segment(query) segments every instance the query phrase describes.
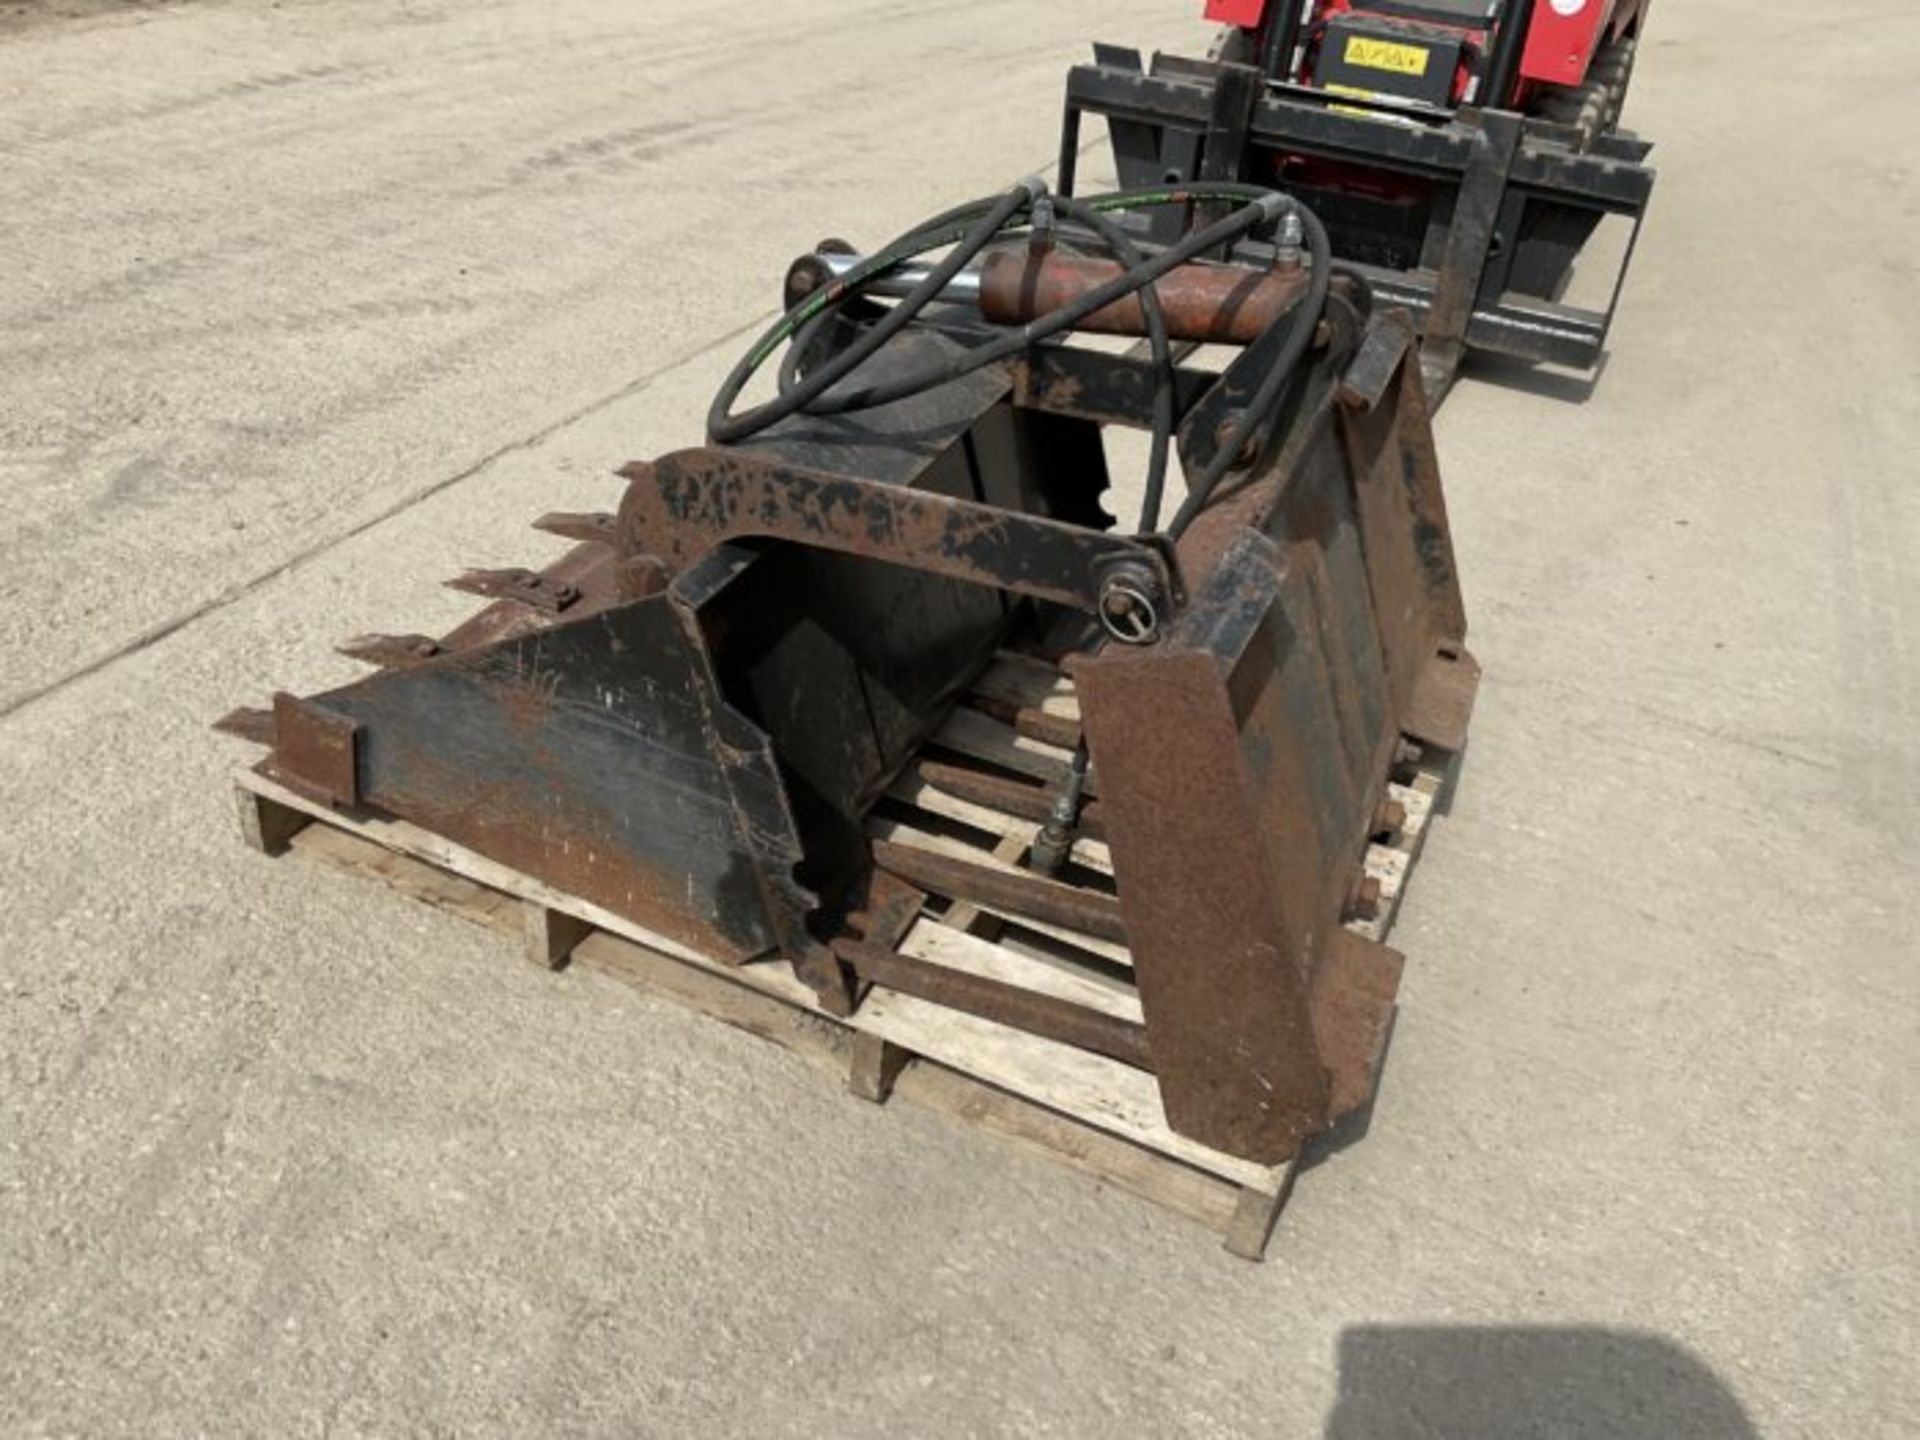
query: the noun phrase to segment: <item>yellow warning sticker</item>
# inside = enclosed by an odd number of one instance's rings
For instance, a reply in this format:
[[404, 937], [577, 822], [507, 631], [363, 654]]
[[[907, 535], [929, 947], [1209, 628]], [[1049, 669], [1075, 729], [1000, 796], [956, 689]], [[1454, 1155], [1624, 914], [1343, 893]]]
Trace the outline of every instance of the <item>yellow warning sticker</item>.
[[[1323, 87], [1327, 93], [1369, 99], [1376, 99], [1375, 92], [1358, 87], [1329, 83]], [[1327, 107], [1331, 113], [1359, 116], [1370, 116], [1373, 112], [1358, 106], [1333, 104]]]
[[[1389, 123], [1417, 127], [1420, 122], [1408, 116], [1394, 114], [1387, 111], [1351, 105], [1329, 104], [1327, 108], [1330, 113], [1361, 116], [1383, 123]], [[1376, 101], [1390, 101], [1394, 98], [1364, 88], [1335, 84], [1327, 84], [1322, 88], [1330, 94], [1351, 96]]]
[[1413, 76], [1424, 76], [1428, 68], [1430, 52], [1424, 47], [1355, 36], [1348, 39], [1344, 53], [1344, 60], [1351, 65]]

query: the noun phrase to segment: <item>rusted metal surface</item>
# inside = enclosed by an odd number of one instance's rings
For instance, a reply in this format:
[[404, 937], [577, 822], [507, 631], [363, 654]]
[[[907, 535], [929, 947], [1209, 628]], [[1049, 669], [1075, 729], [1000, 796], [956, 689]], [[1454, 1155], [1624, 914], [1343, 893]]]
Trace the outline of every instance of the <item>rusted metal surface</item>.
[[922, 889], [876, 865], [870, 872], [857, 901], [848, 912], [846, 926], [849, 937], [888, 949], [896, 948], [919, 917], [927, 897]]
[[1378, 914], [1384, 893], [1384, 886], [1377, 876], [1363, 874], [1354, 882], [1343, 919], [1372, 919]]
[[[1156, 283], [1155, 290], [1171, 340], [1242, 345], [1253, 342], [1298, 303], [1306, 288], [1305, 273], [1298, 266], [1262, 271], [1243, 266], [1189, 264], [1174, 269]], [[1021, 326], [1070, 305], [1120, 276], [1124, 268], [1116, 261], [1053, 250], [1037, 255], [1024, 247], [994, 250], [984, 259], [979, 302], [984, 317], [995, 323]], [[1086, 332], [1138, 336], [1145, 333], [1145, 318], [1137, 295], [1094, 312], [1076, 327]]]
[[[1035, 347], [1008, 366], [1016, 402], [1025, 409], [1106, 425], [1145, 429], [1150, 424], [1154, 391], [1158, 382], [1156, 370], [1146, 359], [1072, 347]], [[1185, 414], [1215, 384], [1217, 376], [1187, 365], [1175, 369], [1176, 412]]]
[[1376, 814], [1372, 833], [1375, 839], [1391, 838], [1398, 835], [1406, 825], [1407, 811], [1403, 804], [1395, 800], [1383, 801]]
[[915, 958], [863, 942], [836, 941], [835, 952], [868, 982], [1151, 1071], [1154, 1067], [1145, 1029], [1135, 1023], [1051, 996]]
[[775, 464], [735, 450], [707, 449], [683, 452], [621, 472], [632, 480], [620, 513], [621, 540], [629, 549], [641, 548], [677, 569], [731, 541], [780, 540], [837, 553], [871, 558], [1090, 612], [1099, 611], [1103, 565], [1118, 559], [1144, 566], [1168, 592], [1176, 589], [1164, 558], [1154, 547], [1132, 539], [949, 496]]
[[562, 608], [527, 602], [512, 591], [438, 639], [442, 652], [451, 653], [507, 641], [588, 617], [623, 598], [620, 590], [621, 566], [615, 551], [603, 543], [579, 544], [538, 572], [543, 588], [554, 594], [570, 593], [575, 597]]
[[[755, 782], [718, 756], [701, 696], [708, 683], [667, 602], [659, 598], [377, 674], [315, 698], [306, 709], [324, 721], [278, 712], [271, 773], [308, 793], [392, 814], [724, 962], [742, 962], [776, 949], [780, 939], [728, 779], [747, 792]], [[357, 739], [356, 797], [344, 796], [343, 734]], [[755, 845], [774, 846], [771, 818], [755, 815]]]
[[[1042, 785], [930, 760], [918, 765], [916, 775], [927, 784], [970, 803], [1035, 822], [1045, 822], [1049, 817], [1053, 802], [1052, 792]], [[1098, 799], [1089, 799], [1080, 808], [1078, 828], [1087, 838], [1104, 839], [1104, 811]]]
[[534, 529], [586, 543], [612, 544], [616, 538], [616, 518], [611, 512], [548, 512], [532, 522]]
[[1316, 1045], [1330, 1077], [1328, 1112], [1334, 1121], [1364, 1107], [1373, 1097], [1375, 1080], [1389, 1036], [1404, 959], [1398, 952], [1343, 929], [1329, 933], [1326, 953], [1315, 975], [1310, 1002]]
[[362, 799], [359, 768], [362, 727], [348, 714], [283, 692], [275, 695], [273, 707], [274, 750], [271, 771], [292, 789], [336, 807], [353, 808]]
[[[1438, 663], [1476, 674], [1462, 644], [1464, 621], [1423, 398], [1399, 317], [1376, 319], [1358, 351], [1399, 356], [1371, 407], [1339, 406], [1333, 369], [1305, 385], [1277, 457], [1197, 521], [1181, 544], [1192, 602], [1159, 645], [1129, 653], [1112, 646], [1074, 668], [1084, 723], [1101, 776], [1105, 822], [1163, 1097], [1175, 1127], [1221, 1148], [1262, 1160], [1281, 1159], [1338, 1115], [1344, 1097], [1368, 1087], [1376, 1048], [1343, 1039], [1338, 1055], [1316, 1041], [1319, 1032], [1374, 1035], [1377, 1022], [1377, 966], [1353, 986], [1327, 978], [1336, 956], [1352, 954], [1342, 922], [1373, 903], [1360, 866], [1406, 732], [1431, 740], [1428, 712], [1446, 707], [1421, 680]], [[1462, 725], [1472, 694], [1459, 684], [1449, 716]], [[1338, 1004], [1347, 1019], [1322, 1018], [1319, 1007]]]
[[[1260, 480], [1278, 481], [1293, 468], [1287, 452], [1296, 454], [1318, 432], [1317, 412], [1328, 403], [1338, 375], [1361, 342], [1362, 330], [1354, 288], [1342, 277], [1336, 277], [1326, 308], [1315, 326], [1311, 345], [1320, 362], [1296, 371], [1276, 413], [1247, 438], [1235, 460], [1235, 485], [1258, 487]], [[1287, 345], [1289, 325], [1267, 332], [1238, 355], [1213, 387], [1180, 419], [1180, 456], [1190, 475], [1200, 473], [1213, 463], [1244, 411], [1252, 404]]]
[[441, 643], [429, 636], [418, 634], [396, 635], [370, 634], [356, 637], [336, 647], [339, 654], [384, 668], [399, 668], [421, 663], [443, 653]]
[[1017, 733], [1025, 737], [1068, 750], [1076, 748], [1081, 741], [1081, 728], [1077, 722], [1063, 717], [1054, 716], [1030, 707], [1014, 707], [1008, 720]]
[[[1405, 349], [1398, 370], [1370, 409], [1343, 411], [1339, 420], [1380, 637], [1387, 668], [1387, 705], [1403, 733], [1446, 749], [1460, 749], [1478, 685], [1479, 667], [1464, 647], [1466, 624], [1424, 383]], [[1377, 323], [1374, 330], [1404, 331], [1407, 324], [1397, 312]]]
[[1481, 669], [1472, 656], [1454, 647], [1442, 645], [1420, 669], [1402, 725], [1406, 732], [1442, 750], [1457, 751], [1465, 745], [1467, 726], [1478, 690]]
[[1371, 411], [1380, 405], [1389, 387], [1396, 379], [1412, 339], [1410, 328], [1395, 324], [1369, 327], [1362, 345], [1342, 373], [1337, 391], [1339, 402], [1349, 409]]
[[[924, 397], [854, 417], [792, 416], [745, 447], [691, 449], [628, 468], [620, 511], [545, 515], [538, 527], [578, 543], [544, 568], [476, 571], [456, 583], [494, 601], [448, 634], [361, 637], [344, 648], [381, 668], [358, 682], [228, 722], [272, 747], [265, 768], [308, 796], [399, 817], [728, 964], [780, 954], [831, 1011], [846, 1014], [875, 983], [1152, 1071], [1175, 1130], [1261, 1163], [1282, 1161], [1369, 1093], [1391, 1016], [1399, 958], [1341, 928], [1370, 902], [1362, 862], [1368, 841], [1405, 823], [1386, 791], [1408, 741], [1457, 748], [1476, 683], [1410, 326], [1342, 288], [1327, 308], [1325, 332], [1272, 428], [1174, 546], [1117, 532], [1101, 506], [1107, 478], [1098, 424], [1146, 422], [1156, 374], [1137, 360], [1047, 347]], [[869, 813], [903, 776], [1038, 827], [1062, 804], [1057, 784], [924, 758], [965, 703], [1068, 751], [1086, 738], [1099, 777], [1074, 832], [1109, 844], [1117, 895], [866, 839]], [[1128, 946], [1145, 1025], [897, 952], [930, 893]], [[1191, 329], [1231, 336], [1295, 303], [1298, 277], [1191, 268], [1162, 283], [1162, 299]], [[980, 675], [1006, 647], [1069, 656], [1080, 711], [975, 693]], [[1273, 345], [1267, 331], [1225, 381], [1181, 371], [1178, 384], [1191, 429], [1232, 415]], [[1156, 590], [1154, 627], [1133, 646], [1097, 640], [1119, 581]], [[1099, 266], [1066, 255], [1030, 275], [1035, 313], [1101, 281]], [[962, 340], [911, 327], [899, 363], [952, 356]], [[1218, 440], [1182, 436], [1189, 466]]]
[[922, 889], [960, 900], [967, 900], [1118, 943], [1126, 944], [1126, 932], [1118, 902], [1109, 896], [1038, 876], [1009, 872], [903, 844], [880, 841], [873, 846], [877, 866]]
[[1079, 667], [1079, 692], [1104, 786], [1103, 801], [1123, 912], [1164, 1106], [1172, 1127], [1215, 1148], [1261, 1161], [1279, 1161], [1330, 1121], [1328, 1078], [1314, 1042], [1309, 996], [1312, 955], [1301, 956], [1287, 909], [1274, 839], [1267, 834], [1241, 744], [1232, 701], [1214, 656], [1196, 649], [1160, 648], [1111, 653]]
[[522, 568], [473, 570], [446, 582], [449, 587], [477, 595], [511, 600], [554, 613], [562, 612], [581, 598], [578, 589], [567, 582], [554, 580], [541, 573]]

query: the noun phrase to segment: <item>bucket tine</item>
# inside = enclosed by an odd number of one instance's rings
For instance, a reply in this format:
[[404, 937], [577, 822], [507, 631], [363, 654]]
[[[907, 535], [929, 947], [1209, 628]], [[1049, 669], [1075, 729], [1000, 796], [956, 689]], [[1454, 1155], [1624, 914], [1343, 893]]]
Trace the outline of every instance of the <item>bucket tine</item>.
[[336, 652], [344, 656], [386, 669], [407, 667], [431, 659], [443, 653], [440, 643], [429, 636], [418, 634], [366, 634], [354, 638], [336, 647]]
[[533, 529], [583, 543], [611, 544], [615, 537], [615, 516], [605, 512], [550, 512], [541, 516], [533, 522]]
[[444, 583], [450, 588], [492, 599], [512, 600], [552, 613], [563, 612], [579, 598], [579, 590], [570, 583], [552, 580], [538, 572], [522, 568], [473, 569]]

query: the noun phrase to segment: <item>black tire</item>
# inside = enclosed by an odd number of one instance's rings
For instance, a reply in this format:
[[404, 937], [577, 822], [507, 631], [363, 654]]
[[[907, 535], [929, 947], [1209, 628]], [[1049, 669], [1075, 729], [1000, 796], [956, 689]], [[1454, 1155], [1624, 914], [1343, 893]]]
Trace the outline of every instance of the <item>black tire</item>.
[[1575, 148], [1585, 151], [1595, 137], [1613, 133], [1618, 127], [1635, 60], [1636, 46], [1633, 37], [1625, 37], [1604, 47], [1594, 60], [1587, 79], [1579, 86], [1547, 88], [1532, 101], [1528, 113], [1553, 123], [1574, 126], [1582, 132]]
[[1629, 35], [1618, 43], [1624, 54], [1618, 79], [1613, 88], [1612, 99], [1604, 128], [1609, 134], [1618, 129], [1625, 103], [1629, 92], [1637, 58], [1637, 36]]

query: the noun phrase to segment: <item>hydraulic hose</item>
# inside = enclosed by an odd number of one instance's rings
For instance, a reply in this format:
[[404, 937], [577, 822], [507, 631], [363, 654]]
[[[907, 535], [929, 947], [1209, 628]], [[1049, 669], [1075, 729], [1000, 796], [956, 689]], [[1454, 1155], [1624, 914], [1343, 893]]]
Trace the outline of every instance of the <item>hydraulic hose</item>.
[[[1150, 452], [1136, 532], [1148, 535], [1158, 529], [1176, 420], [1177, 369], [1156, 287], [1150, 284], [1139, 293], [1155, 379], [1154, 406], [1150, 434]], [[1075, 204], [1070, 212], [1104, 241], [1123, 265], [1131, 269], [1144, 264], [1145, 256], [1124, 229], [1093, 208]]]
[[[1286, 381], [1310, 342], [1326, 297], [1331, 256], [1324, 229], [1310, 212], [1289, 196], [1258, 186], [1227, 183], [1127, 192], [1090, 198], [1050, 200], [1041, 181], [1029, 179], [1000, 197], [959, 206], [907, 233], [837, 280], [806, 297], [764, 333], [735, 367], [716, 396], [708, 417], [709, 438], [716, 444], [738, 443], [795, 414], [829, 415], [876, 407], [925, 391], [1004, 360], [1072, 327], [1099, 309], [1137, 293], [1144, 313], [1156, 378], [1151, 454], [1139, 529], [1148, 533], [1157, 527], [1176, 408], [1175, 369], [1154, 282], [1174, 269], [1226, 245], [1289, 212], [1299, 217], [1314, 264], [1306, 300], [1281, 322], [1293, 327], [1277, 363], [1175, 520], [1175, 534], [1190, 523], [1284, 393]], [[1036, 226], [1036, 217], [1051, 206], [1094, 233], [1125, 266], [1121, 275], [1056, 311], [949, 358], [866, 386], [835, 389], [921, 313], [994, 239]], [[848, 347], [802, 378], [797, 355], [833, 312], [873, 281], [920, 255], [948, 246], [955, 247], [914, 289]], [[1241, 208], [1149, 259], [1109, 215], [1113, 211], [1207, 200], [1242, 201]], [[777, 397], [736, 416], [731, 410], [752, 377], [784, 340], [796, 346], [782, 365]]]
[[1192, 486], [1169, 528], [1169, 534], [1177, 540], [1209, 502], [1222, 480], [1239, 463], [1250, 439], [1274, 414], [1319, 325], [1331, 283], [1331, 246], [1326, 230], [1317, 221], [1303, 226], [1310, 257], [1309, 289], [1304, 300], [1278, 322], [1291, 327], [1282, 350], [1212, 460]]
[[[709, 414], [709, 431], [714, 443], [735, 443], [723, 438], [715, 427], [729, 421], [728, 411], [747, 381], [781, 343], [796, 336], [810, 321], [856, 295], [870, 282], [922, 254], [963, 241], [968, 223], [999, 203], [999, 197], [962, 204], [921, 225], [872, 256], [834, 283], [804, 298], [760, 336], [722, 390]], [[1230, 182], [1209, 182], [1187, 186], [1112, 193], [1076, 202], [1103, 213], [1212, 200], [1245, 202], [1273, 193], [1264, 187]]]
[[[1151, 263], [1124, 229], [1093, 207], [1068, 198], [1054, 202], [1067, 218], [1085, 225], [1112, 250], [1128, 270], [1107, 287], [1018, 330], [1011, 330], [940, 363], [861, 389], [832, 394], [806, 408], [809, 414], [833, 414], [877, 407], [955, 380], [1024, 351], [1040, 339], [1067, 329], [1102, 306], [1102, 293], [1117, 297], [1139, 290], [1156, 381], [1150, 452], [1139, 531], [1157, 530], [1175, 423], [1175, 366], [1163, 312], [1150, 279], [1144, 277]], [[1152, 262], [1150, 274], [1155, 279], [1177, 262]]]
[[914, 291], [879, 320], [872, 329], [790, 390], [740, 416], [729, 415], [732, 404], [766, 356], [759, 346], [737, 365], [714, 402], [707, 429], [714, 443], [734, 444], [809, 406], [867, 360], [902, 330], [1018, 215], [1029, 211], [1033, 202], [1045, 193], [1043, 183], [1031, 178], [1022, 182], [996, 202]]
[[1168, 272], [1241, 237], [1262, 223], [1278, 217], [1292, 201], [1276, 192], [1266, 192], [1264, 198], [1239, 210], [1065, 305], [1023, 326], [1007, 329], [988, 341], [936, 365], [925, 366], [858, 389], [830, 394], [808, 406], [809, 414], [836, 414], [887, 404], [959, 378], [985, 366], [1009, 358], [1054, 335], [1073, 328], [1082, 319], [1115, 302], [1142, 291]]
[[[1138, 530], [1148, 534], [1158, 527], [1175, 424], [1177, 374], [1170, 338], [1155, 286], [1148, 286], [1139, 293], [1155, 382], [1149, 457]], [[1130, 235], [1098, 209], [1069, 200], [1062, 202], [1069, 216], [1097, 235], [1127, 268], [1143, 264], [1146, 258]], [[803, 361], [818, 335], [833, 319], [836, 312], [832, 309], [821, 311], [800, 330], [784, 355], [779, 372], [779, 390], [784, 395], [795, 389], [800, 381]]]

